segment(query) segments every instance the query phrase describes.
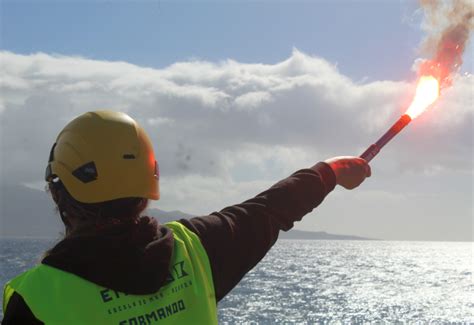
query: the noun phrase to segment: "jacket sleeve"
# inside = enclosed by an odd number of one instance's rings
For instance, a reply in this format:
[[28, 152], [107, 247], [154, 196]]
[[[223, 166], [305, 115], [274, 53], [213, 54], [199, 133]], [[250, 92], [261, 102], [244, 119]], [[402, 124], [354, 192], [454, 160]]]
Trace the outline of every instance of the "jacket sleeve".
[[3, 325], [24, 324], [38, 325], [40, 324], [45, 324], [39, 320], [35, 317], [30, 309], [23, 299], [18, 293], [14, 292], [10, 298], [6, 307], [6, 310], [4, 310], [4, 317], [1, 324]]
[[333, 190], [336, 184], [335, 176], [331, 168], [327, 164], [320, 162], [312, 168], [299, 170], [287, 178], [280, 181], [267, 190], [240, 204], [227, 207], [219, 212], [215, 212], [207, 216], [197, 217], [188, 220], [184, 219], [179, 221], [199, 236], [210, 260], [217, 302], [221, 299], [234, 288], [247, 272], [253, 268], [266, 254], [277, 240], [280, 230], [287, 231], [292, 228], [295, 221], [301, 220], [303, 216], [310, 212], [321, 203], [327, 194]]

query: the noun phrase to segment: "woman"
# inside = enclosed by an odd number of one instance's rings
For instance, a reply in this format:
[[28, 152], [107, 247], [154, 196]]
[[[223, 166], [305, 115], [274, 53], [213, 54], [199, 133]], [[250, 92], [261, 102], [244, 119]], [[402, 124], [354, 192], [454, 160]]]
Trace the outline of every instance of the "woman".
[[71, 121], [61, 132], [51, 150], [45, 178], [65, 228], [65, 238], [46, 253], [40, 264], [8, 282], [4, 291], [4, 324], [167, 324], [217, 324], [216, 304], [261, 260], [276, 241], [280, 230], [287, 231], [306, 214], [313, 210], [337, 184], [350, 189], [358, 186], [370, 173], [370, 168], [364, 160], [354, 157], [337, 157], [317, 164], [311, 168], [300, 170], [251, 199], [206, 216], [159, 225], [155, 219], [140, 215], [148, 205], [148, 199], [159, 200], [159, 172], [150, 140], [142, 128], [126, 114], [109, 111], [97, 111], [84, 114]]

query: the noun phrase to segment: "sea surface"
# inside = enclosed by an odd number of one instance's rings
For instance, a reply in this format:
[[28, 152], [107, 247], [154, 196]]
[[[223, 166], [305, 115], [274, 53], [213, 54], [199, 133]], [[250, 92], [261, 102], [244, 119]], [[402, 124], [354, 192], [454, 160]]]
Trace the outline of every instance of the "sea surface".
[[[307, 240], [280, 240], [268, 254], [219, 305], [219, 324], [266, 324], [283, 323], [287, 324], [340, 323], [429, 323], [433, 324], [458, 323], [474, 323], [473, 242], [422, 242]], [[44, 239], [0, 239], [0, 282], [2, 286], [10, 278], [34, 265], [43, 251], [52, 245], [53, 241]]]

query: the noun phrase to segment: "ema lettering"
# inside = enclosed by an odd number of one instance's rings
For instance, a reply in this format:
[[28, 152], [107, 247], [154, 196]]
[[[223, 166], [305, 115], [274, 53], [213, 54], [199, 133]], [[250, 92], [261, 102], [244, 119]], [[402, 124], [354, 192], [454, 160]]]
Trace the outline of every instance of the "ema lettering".
[[160, 320], [165, 319], [177, 313], [185, 310], [186, 308], [183, 299], [175, 302], [147, 313], [143, 314], [142, 315], [125, 320], [120, 321], [119, 325], [147, 325]]
[[109, 302], [122, 296], [126, 296], [129, 294], [124, 293], [109, 289], [104, 289], [99, 292], [104, 303]]
[[[174, 281], [182, 278], [189, 275], [185, 270], [185, 265], [184, 261], [180, 261], [170, 267], [168, 275], [164, 284], [166, 285]], [[107, 303], [120, 298], [124, 296], [128, 296], [128, 294], [109, 289], [104, 289], [99, 292], [103, 303]]]

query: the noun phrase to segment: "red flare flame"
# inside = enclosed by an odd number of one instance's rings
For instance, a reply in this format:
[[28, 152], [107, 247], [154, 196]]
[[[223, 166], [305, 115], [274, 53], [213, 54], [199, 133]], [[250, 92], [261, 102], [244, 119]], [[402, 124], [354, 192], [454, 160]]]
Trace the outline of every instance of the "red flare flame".
[[430, 105], [434, 103], [439, 96], [440, 87], [438, 79], [431, 75], [425, 75], [421, 76], [418, 82], [415, 96], [411, 104], [405, 114], [409, 115], [411, 119], [413, 119], [422, 114]]

